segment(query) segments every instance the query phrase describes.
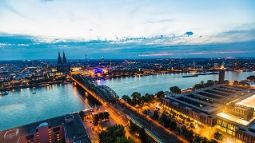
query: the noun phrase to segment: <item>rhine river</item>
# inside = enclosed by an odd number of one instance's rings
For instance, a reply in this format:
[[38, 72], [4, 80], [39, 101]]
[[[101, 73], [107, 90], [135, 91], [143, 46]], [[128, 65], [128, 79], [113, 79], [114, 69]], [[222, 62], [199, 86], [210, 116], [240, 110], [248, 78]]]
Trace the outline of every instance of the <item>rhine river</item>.
[[[149, 93], [153, 94], [159, 91], [169, 91], [169, 88], [173, 86], [177, 86], [183, 89], [189, 88], [193, 86], [194, 84], [199, 83], [202, 81], [213, 80], [218, 80], [218, 74], [212, 75], [200, 75], [197, 77], [191, 77], [183, 78], [182, 76], [190, 75], [190, 73], [177, 73], [175, 74], [168, 74], [152, 75], [140, 77], [135, 77], [117, 78], [104, 81], [98, 81], [99, 84], [103, 84], [108, 86], [112, 88], [120, 97], [124, 95], [130, 95], [135, 91], [140, 92], [143, 96], [145, 93]], [[225, 79], [231, 81], [238, 80], [238, 81], [246, 79], [247, 77], [251, 75], [255, 75], [255, 72], [236, 72], [226, 71], [225, 74]]]
[[33, 89], [28, 88], [24, 89], [20, 89], [15, 91], [10, 91], [8, 95], [4, 96], [0, 96], [0, 131], [2, 130], [11, 128], [23, 125], [42, 120], [62, 115], [74, 112], [78, 112], [86, 108], [80, 98], [80, 94], [76, 88], [73, 88], [72, 84], [62, 84], [60, 85], [54, 85]]
[[[77, 88], [72, 86], [72, 84], [61, 84], [59, 85], [54, 85], [33, 89], [28, 88], [10, 91], [8, 95], [4, 96], [0, 96], [0, 130], [7, 129], [23, 125], [42, 120], [66, 114], [74, 112], [78, 112], [86, 108], [80, 97], [80, 93]], [[165, 91], [169, 91], [169, 87], [176, 85], [183, 89], [191, 87], [195, 84], [201, 81], [214, 80], [218, 80], [218, 75], [201, 75], [197, 77], [193, 77], [183, 78], [182, 76], [189, 75], [186, 73], [181, 73], [177, 74], [170, 74], [154, 75], [139, 77], [135, 77], [117, 78], [104, 81], [97, 81], [101, 84], [107, 85], [117, 92], [118, 95], [121, 96], [125, 94], [130, 96], [135, 90], [143, 94], [148, 93], [155, 93], [162, 90]], [[226, 72], [226, 79], [231, 80], [242, 80], [251, 75], [255, 75], [255, 72]]]

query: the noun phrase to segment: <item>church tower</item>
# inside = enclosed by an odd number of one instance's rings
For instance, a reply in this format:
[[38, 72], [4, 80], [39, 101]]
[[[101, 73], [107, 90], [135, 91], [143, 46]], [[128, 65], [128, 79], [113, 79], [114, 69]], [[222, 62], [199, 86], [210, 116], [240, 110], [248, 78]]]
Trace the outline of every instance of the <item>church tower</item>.
[[67, 62], [67, 61], [64, 51], [62, 56], [62, 58], [59, 52], [58, 55], [57, 66], [57, 70], [60, 72], [67, 73], [70, 71], [70, 66]]
[[63, 53], [63, 57], [62, 64], [67, 64], [67, 60], [64, 52]]
[[60, 64], [62, 64], [62, 59], [60, 53], [58, 53], [58, 58], [57, 62], [58, 66]]

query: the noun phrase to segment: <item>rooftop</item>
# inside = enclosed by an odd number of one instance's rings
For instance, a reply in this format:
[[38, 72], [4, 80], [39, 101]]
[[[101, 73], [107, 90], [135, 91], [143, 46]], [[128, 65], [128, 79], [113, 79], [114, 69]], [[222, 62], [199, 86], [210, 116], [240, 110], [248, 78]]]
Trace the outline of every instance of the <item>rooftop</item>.
[[211, 114], [221, 112], [222, 107], [228, 104], [229, 103], [234, 102], [234, 103], [238, 102], [238, 104], [246, 106], [255, 108], [255, 93], [251, 90], [235, 87], [223, 85], [217, 85], [215, 86], [202, 89], [201, 89], [191, 93], [178, 95], [171, 96], [171, 95], [167, 97], [167, 100], [169, 100], [169, 102], [174, 102], [179, 104], [183, 107], [188, 107], [193, 110], [197, 110], [204, 113], [209, 114]]
[[3, 143], [9, 143], [11, 139], [11, 142], [17, 142], [18, 138], [22, 136], [31, 134], [35, 133], [36, 130], [38, 126], [45, 126], [47, 123], [49, 127], [53, 127], [61, 125], [64, 125], [64, 129], [65, 127], [67, 137], [72, 139], [75, 141], [81, 141], [81, 143], [90, 143], [90, 139], [89, 139], [87, 134], [84, 128], [82, 121], [80, 117], [77, 113], [73, 114], [72, 114], [74, 118], [73, 119], [71, 122], [66, 123], [65, 119], [66, 115], [61, 116], [33, 123], [8, 130], [0, 131], [0, 142]]
[[241, 125], [247, 126], [254, 120], [252, 119], [249, 121], [244, 120], [236, 116], [222, 112], [215, 114], [219, 117], [223, 118], [232, 122], [233, 122], [237, 123]]
[[255, 110], [255, 94], [247, 98], [244, 98], [246, 99], [239, 101], [241, 102], [236, 103], [239, 105], [241, 105], [254, 108]]

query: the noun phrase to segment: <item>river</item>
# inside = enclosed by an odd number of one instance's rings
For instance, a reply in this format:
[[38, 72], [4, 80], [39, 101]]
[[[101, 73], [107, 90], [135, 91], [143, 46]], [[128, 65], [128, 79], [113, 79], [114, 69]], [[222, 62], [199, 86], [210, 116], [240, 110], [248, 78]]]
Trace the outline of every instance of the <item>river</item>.
[[[202, 81], [213, 80], [218, 80], [218, 74], [212, 75], [200, 75], [197, 77], [193, 77], [183, 78], [182, 76], [190, 75], [190, 73], [171, 73], [171, 74], [149, 75], [150, 76], [136, 77], [116, 78], [107, 80], [105, 81], [97, 81], [99, 85], [100, 84], [106, 85], [112, 88], [120, 97], [124, 95], [130, 95], [135, 91], [140, 92], [142, 95], [146, 93], [151, 93], [151, 94], [155, 93], [159, 91], [169, 91], [169, 87], [173, 86], [177, 86], [181, 88], [181, 89], [185, 89], [193, 86], [194, 84], [199, 83]], [[238, 81], [246, 79], [247, 77], [251, 75], [255, 75], [255, 72], [238, 72], [226, 71], [225, 74], [225, 79], [228, 80], [235, 81], [233, 80], [238, 80]]]
[[80, 94], [77, 89], [72, 86], [72, 84], [60, 84], [58, 85], [54, 85], [32, 89], [29, 88], [16, 90], [14, 91], [10, 91], [8, 95], [4, 96], [0, 96], [0, 130], [8, 129], [30, 123], [50, 118], [70, 113], [77, 112], [86, 108], [81, 99], [80, 98]]

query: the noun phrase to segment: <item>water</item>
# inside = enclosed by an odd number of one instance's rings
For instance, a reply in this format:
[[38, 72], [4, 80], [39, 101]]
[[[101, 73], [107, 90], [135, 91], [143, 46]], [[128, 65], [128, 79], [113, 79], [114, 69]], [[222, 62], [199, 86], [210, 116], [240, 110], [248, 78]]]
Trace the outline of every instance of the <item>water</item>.
[[[120, 78], [112, 79], [104, 81], [98, 81], [99, 84], [104, 84], [112, 88], [120, 96], [126, 95], [130, 95], [135, 91], [140, 92], [142, 95], [146, 93], [155, 93], [159, 91], [169, 91], [169, 87], [176, 86], [178, 86], [183, 89], [191, 87], [195, 84], [200, 82], [201, 81], [214, 80], [218, 80], [218, 74], [216, 75], [200, 75], [197, 77], [192, 77], [184, 78], [181, 76], [189, 75], [191, 74], [186, 73], [178, 73], [174, 74], [151, 75], [149, 76], [138, 77], [134, 77]], [[236, 80], [240, 81], [251, 75], [255, 75], [255, 73], [253, 72], [235, 72], [227, 71], [225, 74], [225, 79], [233, 81]]]
[[[9, 95], [5, 96], [0, 96], [0, 130], [7, 129], [42, 120], [66, 114], [79, 111], [88, 108], [82, 102], [80, 98], [80, 94], [77, 89], [70, 84], [66, 84], [64, 85], [54, 85], [35, 89], [35, 90], [27, 88], [28, 89], [22, 89], [15, 91], [9, 92]], [[113, 79], [108, 80], [104, 81], [98, 81], [99, 84], [103, 84], [107, 85], [116, 91], [119, 96], [125, 95], [131, 95], [135, 90], [143, 94], [148, 93], [155, 93], [162, 90], [164, 91], [168, 91], [170, 87], [176, 85], [183, 89], [190, 87], [192, 87], [195, 83], [199, 83], [201, 81], [214, 80], [218, 80], [218, 75], [203, 75], [196, 77], [183, 78], [182, 76], [189, 75], [186, 73], [181, 73], [177, 74], [171, 74], [153, 75], [141, 77], [133, 77]], [[255, 75], [255, 72], [243, 72], [239, 73], [233, 72], [226, 72], [226, 79], [231, 80], [242, 80], [251, 75]], [[32, 93], [36, 90], [36, 94]]]
[[[16, 91], [12, 91], [6, 96], [0, 96], [0, 130], [8, 129], [11, 128], [38, 121], [58, 116], [82, 110], [86, 108], [80, 98], [80, 94], [77, 89], [70, 84], [66, 84], [64, 85], [54, 85], [33, 89], [28, 88], [26, 89], [21, 89]], [[36, 90], [36, 94], [32, 93]]]

